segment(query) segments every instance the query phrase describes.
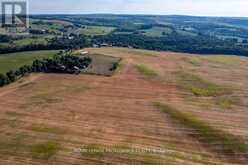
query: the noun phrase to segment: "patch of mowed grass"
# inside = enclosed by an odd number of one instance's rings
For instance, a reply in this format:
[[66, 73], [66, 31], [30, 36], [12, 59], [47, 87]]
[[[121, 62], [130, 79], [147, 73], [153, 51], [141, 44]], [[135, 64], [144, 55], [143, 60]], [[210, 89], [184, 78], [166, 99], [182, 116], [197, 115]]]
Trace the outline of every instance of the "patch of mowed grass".
[[51, 104], [55, 104], [60, 103], [64, 101], [64, 99], [62, 96], [65, 94], [79, 94], [84, 92], [90, 89], [89, 87], [85, 85], [80, 83], [76, 85], [66, 84], [67, 85], [62, 84], [60, 85], [52, 84], [48, 84], [44, 83], [42, 84], [38, 84], [32, 88], [36, 89], [34, 90], [36, 91], [32, 93], [34, 94], [28, 98], [28, 104], [25, 105], [25, 107], [40, 106], [48, 106]]
[[94, 144], [90, 144], [82, 147], [80, 152], [81, 156], [88, 157], [93, 157], [102, 158], [105, 154], [106, 156], [106, 153], [104, 147], [100, 145]]
[[20, 151], [26, 151], [27, 147], [24, 143], [25, 138], [27, 137], [26, 135], [22, 133], [17, 133], [19, 134], [14, 134], [10, 136], [12, 137], [6, 137], [2, 135], [1, 134], [0, 141], [0, 154], [3, 155], [10, 156], [15, 155]]
[[211, 148], [228, 156], [247, 156], [248, 150], [248, 144], [240, 137], [233, 135], [222, 130], [220, 130], [199, 119], [191, 114], [183, 112], [180, 111], [167, 105], [159, 103], [154, 103], [154, 107], [155, 106], [163, 112], [167, 114], [176, 122], [186, 127], [188, 127], [194, 130], [195, 132], [192, 136], [196, 138], [201, 142], [208, 144]]
[[63, 101], [63, 99], [52, 95], [43, 94], [39, 94], [39, 95], [32, 96], [30, 100], [31, 104], [30, 102], [30, 105], [37, 105], [52, 104], [59, 103]]
[[144, 30], [140, 30], [145, 34], [143, 35], [154, 37], [159, 37], [163, 36], [164, 35], [162, 34], [167, 35], [172, 33], [172, 29], [171, 28], [161, 27], [153, 27], [150, 29]]
[[201, 57], [199, 57], [196, 55], [189, 55], [182, 57], [181, 60], [186, 62], [190, 64], [195, 67], [199, 67], [203, 65], [202, 64]]
[[216, 96], [224, 94], [226, 92], [224, 88], [211, 82], [205, 80], [197, 76], [183, 71], [175, 72], [180, 84], [180, 85], [189, 90], [195, 95], [198, 96], [207, 96], [205, 97], [212, 96]]
[[199, 96], [215, 96], [219, 94], [219, 88], [215, 86], [209, 86], [207, 87], [191, 87], [191, 90], [194, 95]]
[[48, 43], [46, 39], [42, 37], [38, 37], [40, 38], [26, 38], [14, 41], [13, 44], [17, 46], [17, 47], [21, 47], [29, 45], [46, 45]]
[[212, 62], [219, 63], [228, 65], [237, 64], [246, 63], [248, 62], [247, 58], [238, 56], [230, 55], [216, 55], [212, 56], [204, 56], [204, 59], [209, 60], [207, 61]]
[[140, 150], [137, 148], [132, 148], [128, 146], [124, 145], [119, 145], [109, 146], [97, 144], [88, 144], [90, 145], [86, 145], [79, 149], [82, 157], [87, 157], [101, 159], [107, 159], [109, 156], [110, 158], [117, 157], [125, 157], [129, 159], [129, 160], [133, 160], [133, 158], [141, 157], [143, 159], [141, 160], [136, 160], [138, 165], [139, 164], [141, 163], [145, 165], [152, 164], [157, 164], [156, 162], [158, 158], [158, 156], [153, 154], [152, 152], [146, 152], [141, 149]]
[[84, 84], [77, 84], [75, 85], [65, 85], [63, 88], [65, 89], [58, 90], [58, 93], [64, 93], [62, 92], [66, 93], [65, 92], [77, 94], [78, 93], [82, 93], [90, 89], [91, 89], [91, 88]]
[[128, 155], [139, 154], [137, 153], [132, 153], [132, 152], [134, 149], [124, 145], [119, 145], [109, 146], [97, 144], [88, 144], [90, 145], [86, 145], [81, 148], [81, 154], [82, 156], [97, 157], [103, 157], [109, 155]]
[[158, 75], [156, 71], [153, 70], [147, 66], [143, 64], [137, 64], [139, 65], [135, 65], [135, 66], [139, 72], [145, 76], [150, 77], [156, 77]]
[[5, 115], [12, 117], [24, 117], [27, 115], [25, 114], [12, 111], [8, 111], [4, 113], [7, 114]]
[[[28, 110], [32, 110], [33, 107], [38, 107], [36, 106], [42, 107], [46, 107], [53, 104], [57, 104], [62, 102], [64, 101], [63, 98], [60, 97], [49, 92], [50, 93], [46, 93], [44, 90], [44, 93], [34, 93], [34, 95], [28, 98], [27, 103], [23, 105], [23, 109], [24, 108]], [[54, 92], [54, 93], [58, 94], [55, 92]]]
[[43, 125], [34, 124], [36, 125], [32, 125], [31, 130], [35, 132], [47, 133], [56, 134], [64, 134], [65, 132], [65, 130], [61, 128], [57, 127], [54, 127], [41, 124]]
[[239, 98], [235, 97], [222, 97], [216, 100], [217, 101], [217, 105], [218, 105], [223, 109], [232, 109], [234, 105], [240, 105], [240, 101]]
[[101, 35], [105, 35], [110, 33], [116, 29], [114, 27], [98, 26], [85, 26], [84, 28], [80, 28], [80, 30], [78, 30], [78, 32], [86, 35], [92, 35], [90, 36]]
[[160, 53], [160, 52], [153, 51], [149, 50], [142, 49], [126, 48], [114, 48], [120, 52], [122, 52], [126, 54], [128, 54], [140, 56], [156, 57], [161, 54]]
[[234, 103], [231, 99], [222, 98], [224, 99], [220, 99], [218, 103], [222, 108], [227, 109], [231, 109]]
[[201, 63], [195, 60], [191, 59], [190, 61], [189, 59], [189, 63], [194, 66], [196, 67], [200, 67], [201, 65]]
[[23, 114], [13, 113], [6, 112], [6, 114], [5, 112], [6, 118], [2, 119], [0, 122], [1, 125], [5, 125], [11, 128], [15, 128], [21, 124], [22, 124], [22, 121], [18, 119], [22, 118], [20, 117], [24, 117], [24, 116]]
[[48, 142], [36, 144], [31, 145], [31, 153], [33, 158], [39, 159], [43, 159], [47, 160], [53, 156], [59, 151], [60, 147], [58, 143], [52, 141], [48, 141]]

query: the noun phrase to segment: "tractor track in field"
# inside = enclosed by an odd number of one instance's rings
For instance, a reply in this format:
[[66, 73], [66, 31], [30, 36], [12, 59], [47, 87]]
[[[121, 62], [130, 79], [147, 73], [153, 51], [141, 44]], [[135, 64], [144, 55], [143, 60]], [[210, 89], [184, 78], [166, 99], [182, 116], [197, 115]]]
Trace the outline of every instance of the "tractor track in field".
[[[170, 53], [161, 55], [147, 56], [138, 55], [129, 51], [127, 52], [114, 49], [111, 55], [125, 59], [125, 64], [120, 72], [111, 77], [107, 77], [91, 75], [78, 75], [48, 74], [32, 75], [22, 83], [16, 83], [7, 87], [0, 89], [0, 120], [3, 124], [1, 131], [3, 137], [13, 136], [17, 133], [25, 134], [25, 138], [21, 144], [30, 145], [47, 141], [55, 141], [60, 144], [61, 150], [55, 155], [48, 160], [38, 160], [30, 156], [30, 149], [24, 151], [20, 150], [6, 156], [2, 153], [0, 147], [0, 164], [32, 164], [94, 164], [150, 164], [181, 164], [185, 165], [218, 164], [225, 165], [234, 164], [220, 154], [213, 153], [204, 145], [192, 138], [188, 133], [194, 133], [192, 129], [181, 127], [171, 121], [170, 117], [163, 113], [153, 106], [153, 103], [157, 101], [173, 103], [180, 103], [184, 101], [184, 92], [179, 90], [177, 85], [163, 81], [163, 77], [167, 76], [169, 80], [172, 73], [177, 70], [178, 64], [170, 58]], [[153, 154], [147, 153], [121, 154], [107, 153], [104, 155], [84, 155], [72, 151], [86, 145], [102, 146], [114, 149], [117, 148], [160, 149], [166, 151], [163, 153], [157, 153]], [[157, 71], [159, 76], [152, 78], [147, 78], [137, 71], [135, 64], [145, 64]], [[89, 52], [102, 51], [102, 53], [107, 55], [111, 53], [111, 48], [107, 49], [88, 49]], [[36, 128], [44, 125], [46, 129]], [[1, 140], [0, 145], [5, 144]]]

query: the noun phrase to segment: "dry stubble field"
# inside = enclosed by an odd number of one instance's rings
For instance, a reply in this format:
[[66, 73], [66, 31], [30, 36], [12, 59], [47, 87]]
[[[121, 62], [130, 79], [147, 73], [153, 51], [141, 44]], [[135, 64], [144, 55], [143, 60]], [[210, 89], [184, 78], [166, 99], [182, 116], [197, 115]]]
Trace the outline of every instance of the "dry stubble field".
[[[95, 49], [87, 49], [90, 53], [103, 54], [123, 58], [120, 67], [113, 77], [89, 75], [35, 74], [27, 77], [11, 85], [0, 89], [0, 164], [16, 164], [20, 165], [33, 164], [83, 165], [94, 164], [129, 164], [134, 165], [153, 164], [170, 165], [225, 164], [247, 164], [246, 143], [248, 132], [248, 59], [243, 57], [205, 56], [200, 56], [167, 52], [157, 52], [120, 48], [105, 48]], [[202, 127], [197, 127], [184, 118], [188, 115], [176, 115], [171, 113], [170, 109], [192, 115], [206, 125], [205, 129], [213, 128], [225, 132], [229, 137], [236, 136], [231, 141], [240, 140], [244, 150], [234, 153], [221, 149], [224, 144], [215, 144], [223, 135], [210, 134], [217, 137], [214, 141], [201, 132]], [[236, 151], [241, 148], [230, 148]]]

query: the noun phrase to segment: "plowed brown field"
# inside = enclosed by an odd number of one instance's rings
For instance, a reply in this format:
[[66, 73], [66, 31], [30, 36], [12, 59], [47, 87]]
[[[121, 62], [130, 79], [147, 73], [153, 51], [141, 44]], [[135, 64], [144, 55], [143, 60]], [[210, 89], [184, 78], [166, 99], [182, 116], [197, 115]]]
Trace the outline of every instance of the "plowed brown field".
[[[154, 164], [196, 165], [201, 164], [247, 164], [245, 160], [240, 160], [212, 151], [211, 147], [198, 141], [189, 134], [195, 133], [191, 128], [181, 127], [168, 116], [153, 106], [154, 102], [160, 102], [174, 107], [180, 110], [192, 113], [212, 126], [245, 139], [248, 135], [248, 71], [248, 59], [240, 57], [225, 57], [221, 56], [213, 57], [182, 54], [167, 52], [157, 52], [120, 48], [101, 48], [99, 49], [86, 49], [92, 53], [104, 54], [123, 58], [123, 64], [117, 73], [111, 77], [88, 75], [42, 74], [35, 74], [27, 77], [16, 83], [0, 89], [0, 164], [16, 164], [20, 165], [33, 164], [71, 165], [82, 164], [129, 164], [133, 165]], [[182, 71], [196, 75], [206, 80], [222, 86], [230, 92], [219, 97], [202, 97], [196, 96], [189, 90], [183, 87], [182, 83], [176, 76], [177, 71]], [[136, 68], [140, 64], [151, 69], [157, 74], [150, 76]], [[82, 151], [92, 149], [98, 150], [105, 149], [105, 151], [91, 153]]]

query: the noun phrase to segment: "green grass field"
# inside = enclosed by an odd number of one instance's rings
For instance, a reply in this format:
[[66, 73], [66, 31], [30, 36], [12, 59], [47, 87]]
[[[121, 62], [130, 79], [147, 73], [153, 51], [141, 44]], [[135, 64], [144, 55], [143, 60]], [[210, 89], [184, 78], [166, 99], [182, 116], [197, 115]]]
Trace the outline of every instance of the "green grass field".
[[141, 65], [136, 65], [137, 70], [142, 74], [145, 76], [149, 77], [153, 77], [157, 76], [157, 73], [153, 70], [147, 66], [143, 64], [139, 64]]
[[24, 47], [30, 45], [47, 45], [48, 42], [45, 37], [41, 37], [37, 38], [27, 38], [15, 40], [12, 43], [8, 42], [4, 42], [0, 43], [0, 47], [2, 48], [17, 47], [15, 48]]
[[78, 32], [82, 34], [89, 35], [104, 35], [108, 34], [114, 30], [116, 28], [112, 27], [98, 26], [86, 26], [83, 28], [79, 29], [79, 31]]
[[163, 36], [163, 32], [165, 34], [169, 34], [173, 31], [169, 28], [163, 27], [153, 27], [153, 28], [145, 30], [142, 30], [146, 36], [156, 37], [160, 37]]
[[27, 64], [31, 64], [35, 59], [39, 59], [48, 58], [54, 56], [57, 52], [58, 54], [58, 50], [51, 50], [47, 51], [37, 51], [23, 52], [4, 54], [0, 55], [0, 73], [5, 73], [9, 71], [10, 70], [14, 70], [22, 66]]
[[[153, 28], [145, 30], [143, 30], [141, 31], [145, 34], [144, 35], [152, 37], [161, 37], [165, 35], [171, 34], [173, 31], [173, 30], [167, 27], [153, 27]], [[188, 36], [197, 36], [197, 34], [196, 33], [180, 30], [176, 30], [177, 33], [181, 35]]]
[[19, 40], [14, 41], [14, 44], [17, 46], [21, 46], [19, 47], [30, 45], [36, 45], [40, 44], [45, 45], [47, 44], [47, 40], [45, 38], [39, 37], [41, 38], [27, 38]]
[[70, 25], [70, 23], [62, 21], [56, 20], [32, 20], [31, 18], [31, 25], [32, 29], [47, 30], [51, 32], [59, 33], [61, 29], [63, 29], [65, 25]]
[[184, 36], [189, 36], [193, 37], [197, 36], [197, 34], [189, 31], [177, 30], [176, 31], [177, 33]]

